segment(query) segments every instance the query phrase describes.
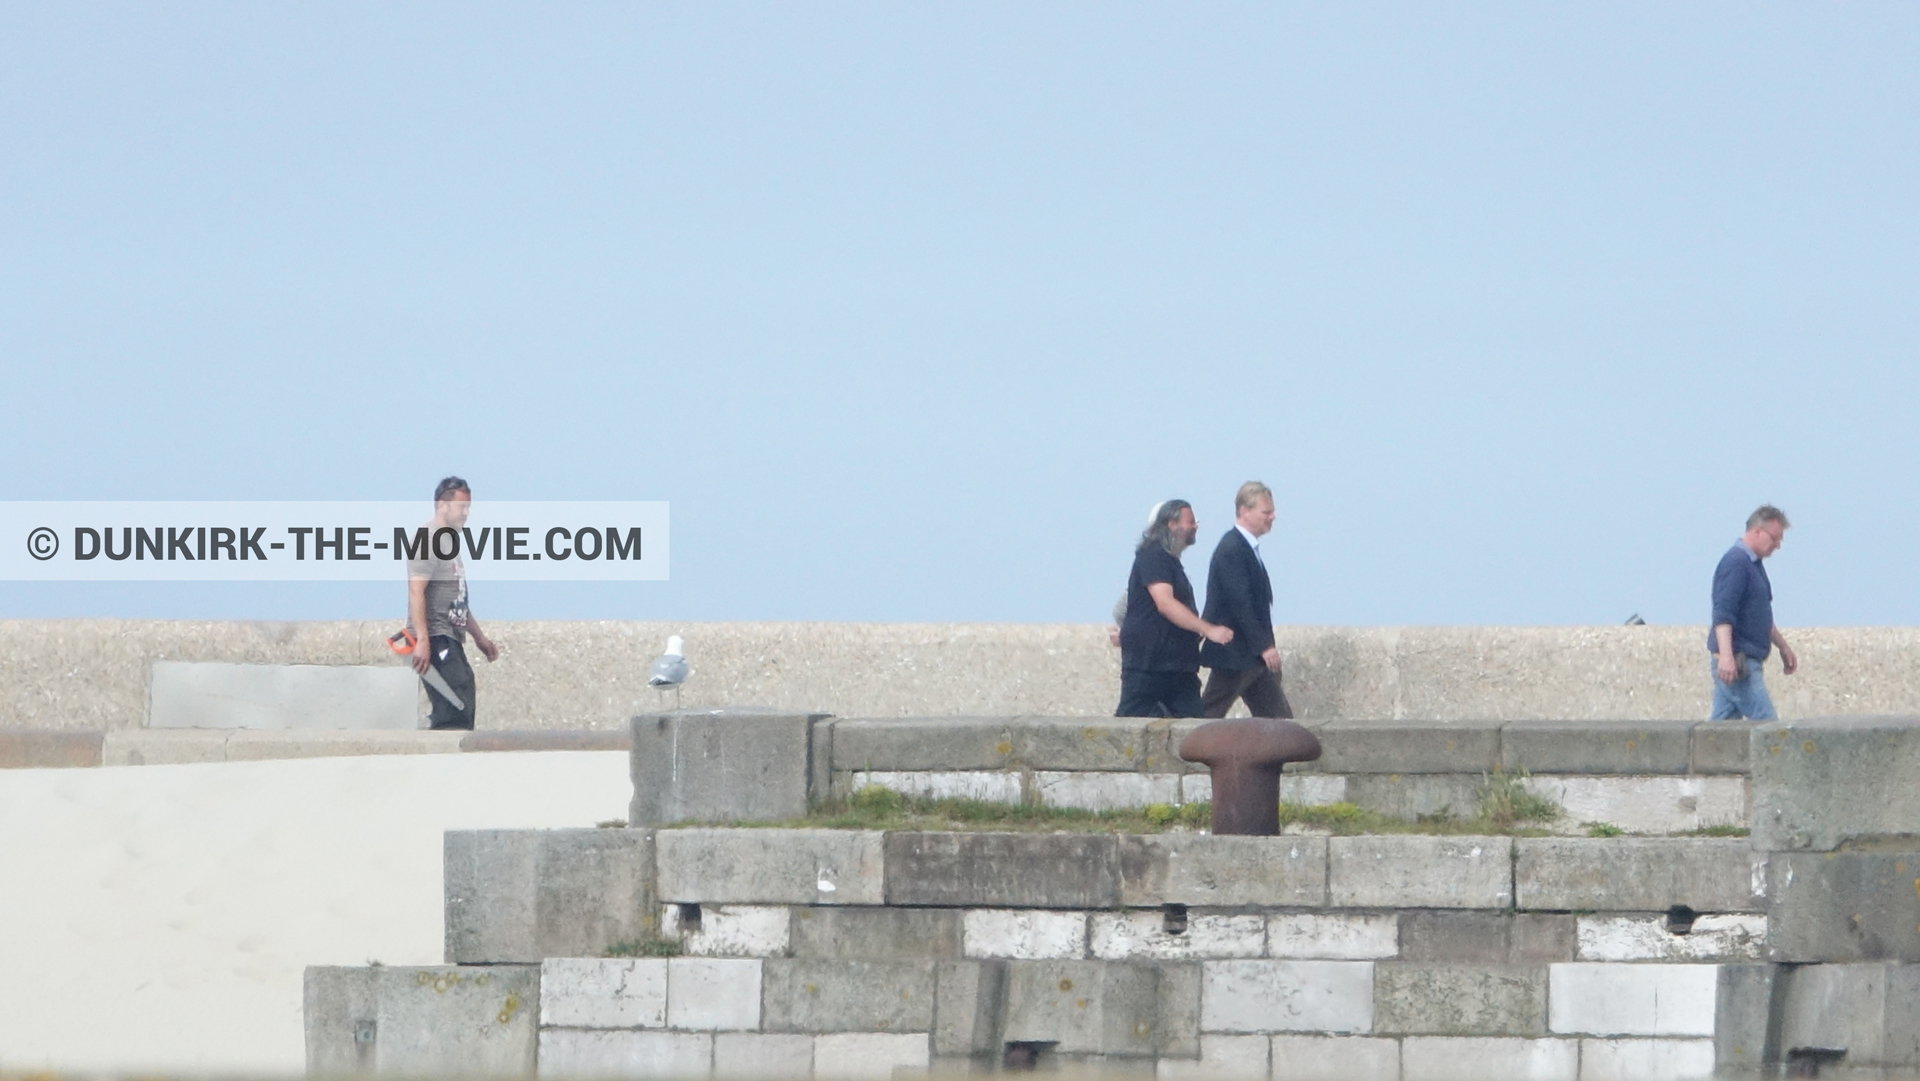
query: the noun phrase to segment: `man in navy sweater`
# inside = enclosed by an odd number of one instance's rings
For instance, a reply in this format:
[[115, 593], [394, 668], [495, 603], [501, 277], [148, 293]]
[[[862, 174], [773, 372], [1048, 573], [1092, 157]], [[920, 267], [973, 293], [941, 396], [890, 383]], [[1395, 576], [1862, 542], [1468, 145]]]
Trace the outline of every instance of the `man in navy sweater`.
[[1761, 562], [1779, 549], [1790, 524], [1781, 510], [1764, 504], [1749, 517], [1745, 534], [1721, 559], [1714, 574], [1712, 589], [1712, 627], [1708, 642], [1715, 685], [1710, 720], [1740, 719], [1769, 720], [1777, 717], [1762, 678], [1762, 668], [1774, 645], [1780, 649], [1783, 673], [1791, 675], [1797, 670], [1797, 656], [1773, 623], [1771, 582]]

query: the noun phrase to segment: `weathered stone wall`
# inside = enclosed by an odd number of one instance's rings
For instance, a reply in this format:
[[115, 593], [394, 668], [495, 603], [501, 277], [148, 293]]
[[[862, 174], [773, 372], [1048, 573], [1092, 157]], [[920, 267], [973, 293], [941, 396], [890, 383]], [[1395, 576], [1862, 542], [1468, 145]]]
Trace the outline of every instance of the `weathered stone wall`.
[[[622, 729], [630, 716], [673, 704], [645, 686], [648, 667], [671, 633], [684, 636], [695, 673], [679, 700], [685, 708], [750, 705], [845, 716], [1109, 715], [1118, 697], [1118, 655], [1098, 625], [984, 624], [505, 622], [488, 624], [506, 653], [496, 665], [477, 661], [482, 729]], [[1287, 691], [1300, 717], [1328, 719], [1700, 719], [1709, 708], [1704, 631], [1695, 627], [1381, 628], [1281, 627]], [[384, 642], [396, 624], [378, 621], [289, 623], [55, 620], [0, 622], [0, 728], [126, 729], [146, 723], [150, 664], [157, 660], [290, 664], [395, 664]], [[1770, 666], [1768, 677], [1783, 716], [1920, 712], [1920, 628], [1820, 628], [1788, 631], [1802, 658], [1803, 672], [1789, 679]]]

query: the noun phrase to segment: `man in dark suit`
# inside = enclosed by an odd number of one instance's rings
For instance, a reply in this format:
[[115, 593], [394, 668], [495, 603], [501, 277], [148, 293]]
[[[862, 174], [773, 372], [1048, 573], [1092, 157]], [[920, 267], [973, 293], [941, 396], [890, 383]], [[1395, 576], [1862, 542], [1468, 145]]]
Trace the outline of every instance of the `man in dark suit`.
[[1269, 532], [1276, 517], [1271, 489], [1256, 480], [1242, 485], [1236, 496], [1236, 525], [1222, 537], [1211, 558], [1203, 620], [1233, 629], [1233, 637], [1228, 643], [1203, 642], [1200, 653], [1201, 664], [1212, 669], [1202, 694], [1205, 717], [1224, 718], [1236, 699], [1244, 699], [1253, 717], [1290, 719], [1294, 716], [1280, 684], [1281, 661], [1275, 643], [1271, 615], [1272, 585], [1259, 551], [1260, 538]]

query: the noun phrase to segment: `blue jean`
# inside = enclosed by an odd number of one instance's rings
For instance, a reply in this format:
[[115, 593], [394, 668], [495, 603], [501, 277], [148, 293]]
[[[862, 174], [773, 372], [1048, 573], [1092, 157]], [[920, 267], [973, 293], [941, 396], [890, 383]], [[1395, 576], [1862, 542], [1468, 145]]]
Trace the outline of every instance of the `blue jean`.
[[1735, 719], [1774, 720], [1777, 716], [1763, 680], [1761, 660], [1736, 654], [1736, 659], [1744, 664], [1745, 672], [1730, 683], [1720, 682], [1717, 672], [1717, 657], [1709, 653], [1709, 669], [1713, 682], [1712, 712], [1709, 719], [1714, 721]]

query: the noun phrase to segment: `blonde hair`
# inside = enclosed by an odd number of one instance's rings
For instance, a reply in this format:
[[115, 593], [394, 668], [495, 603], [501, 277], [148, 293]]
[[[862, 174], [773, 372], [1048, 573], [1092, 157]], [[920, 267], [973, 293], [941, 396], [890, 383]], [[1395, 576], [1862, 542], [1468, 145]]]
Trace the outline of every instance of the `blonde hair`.
[[1241, 509], [1254, 507], [1259, 499], [1264, 497], [1272, 501], [1272, 491], [1263, 483], [1256, 480], [1251, 480], [1240, 486], [1236, 495], [1235, 502], [1236, 511]]

